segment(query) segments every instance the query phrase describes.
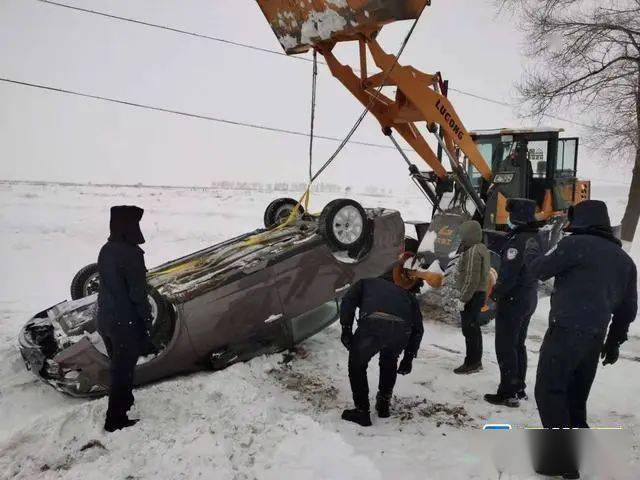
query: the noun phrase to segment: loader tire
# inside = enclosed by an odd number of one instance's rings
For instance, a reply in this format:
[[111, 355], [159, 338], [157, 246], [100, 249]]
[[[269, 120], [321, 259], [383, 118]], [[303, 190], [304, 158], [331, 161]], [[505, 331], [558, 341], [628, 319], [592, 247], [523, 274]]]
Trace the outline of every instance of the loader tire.
[[304, 213], [304, 209], [301, 204], [299, 207], [297, 201], [291, 198], [279, 198], [270, 203], [265, 210], [264, 217], [264, 225], [266, 229], [271, 229], [281, 224], [288, 219], [293, 210], [298, 206], [298, 212], [298, 216], [302, 216]]
[[356, 201], [349, 199], [337, 199], [326, 205], [321, 214], [318, 221], [318, 226], [319, 232], [333, 251], [357, 251], [365, 242], [369, 237], [372, 230], [372, 226], [363, 207]]
[[98, 292], [99, 286], [99, 280], [98, 267], [97, 263], [93, 263], [84, 267], [76, 273], [71, 283], [70, 292], [72, 300], [75, 300], [89, 296]]

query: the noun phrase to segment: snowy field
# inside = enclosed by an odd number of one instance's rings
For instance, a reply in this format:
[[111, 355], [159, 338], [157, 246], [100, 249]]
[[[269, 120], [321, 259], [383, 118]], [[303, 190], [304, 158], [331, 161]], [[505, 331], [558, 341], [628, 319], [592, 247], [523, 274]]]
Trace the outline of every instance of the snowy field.
[[[278, 194], [220, 190], [0, 184], [0, 390], [0, 479], [370, 479], [459, 479], [536, 478], [522, 453], [502, 446], [492, 457], [491, 446], [501, 439], [516, 448], [522, 427], [540, 425], [533, 398], [515, 410], [485, 404], [482, 395], [496, 390], [498, 375], [491, 325], [485, 329], [484, 372], [470, 376], [454, 376], [450, 371], [461, 363], [464, 344], [460, 329], [425, 318], [425, 337], [411, 376], [399, 377], [390, 419], [380, 420], [373, 416], [374, 426], [366, 430], [340, 421], [341, 410], [351, 404], [346, 367], [347, 353], [339, 343], [339, 328], [335, 325], [304, 343], [293, 355], [264, 356], [217, 373], [205, 372], [138, 389], [135, 415], [143, 419], [135, 428], [107, 435], [102, 429], [107, 400], [76, 400], [56, 392], [25, 369], [16, 346], [18, 330], [31, 315], [68, 297], [70, 279], [79, 268], [93, 261], [107, 236], [109, 206], [117, 204], [136, 204], [146, 209], [143, 225], [149, 267], [260, 226], [265, 206]], [[619, 363], [599, 370], [588, 407], [591, 426], [623, 426], [624, 432], [594, 432], [595, 439], [604, 445], [624, 445], [608, 460], [587, 457], [583, 479], [640, 478], [640, 322], [635, 322]], [[537, 354], [546, 326], [549, 298], [542, 298], [529, 332], [529, 392], [532, 396]], [[399, 209], [406, 220], [428, 218], [424, 200], [354, 196], [367, 207], [384, 206]], [[594, 186], [594, 197], [607, 199], [614, 221], [620, 222], [627, 186]], [[509, 422], [517, 428], [510, 433], [483, 433], [481, 427], [488, 422]], [[318, 210], [334, 196], [316, 195], [311, 210]], [[369, 370], [373, 396], [377, 379], [377, 362]], [[638, 244], [632, 248], [635, 259], [640, 259]]]

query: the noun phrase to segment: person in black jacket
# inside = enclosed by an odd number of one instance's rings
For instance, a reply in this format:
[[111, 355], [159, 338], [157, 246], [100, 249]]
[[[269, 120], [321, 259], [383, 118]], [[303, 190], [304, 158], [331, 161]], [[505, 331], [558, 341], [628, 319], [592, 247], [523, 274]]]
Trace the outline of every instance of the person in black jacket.
[[500, 383], [496, 394], [487, 394], [483, 397], [489, 403], [511, 407], [519, 407], [519, 400], [526, 398], [525, 390], [526, 386], [527, 356], [525, 344], [530, 320], [536, 309], [538, 300], [537, 291], [538, 280], [531, 275], [524, 261], [527, 242], [531, 239], [537, 239], [538, 231], [536, 216], [536, 202], [526, 199], [508, 199], [507, 206], [511, 228], [506, 238], [502, 252], [500, 269], [497, 282], [491, 295], [497, 306], [497, 311], [495, 327], [495, 342], [496, 354], [500, 370]]
[[606, 204], [600, 201], [584, 201], [569, 210], [569, 225], [566, 230], [572, 234], [561, 240], [555, 249], [542, 256], [538, 243], [529, 241], [525, 258], [532, 276], [544, 280], [555, 277], [548, 328], [541, 347], [535, 389], [535, 396], [542, 423], [545, 428], [566, 427], [587, 428], [587, 400], [596, 373], [599, 355], [604, 359], [603, 365], [612, 364], [618, 360], [619, 346], [626, 341], [629, 325], [637, 315], [637, 271], [634, 263], [621, 247], [621, 242], [613, 236]]
[[127, 412], [135, 402], [132, 392], [135, 366], [143, 347], [148, 340], [151, 317], [151, 309], [147, 295], [146, 270], [143, 251], [138, 245], [145, 242], [139, 224], [144, 210], [133, 206], [117, 206], [111, 208], [110, 237], [99, 253], [98, 266], [100, 281], [97, 322], [98, 331], [103, 339], [110, 359], [110, 385], [108, 406], [104, 430], [111, 432], [134, 425], [138, 421], [128, 419]]
[[[351, 287], [342, 299], [340, 314], [342, 330], [341, 341], [349, 351], [348, 369], [355, 409], [344, 410], [342, 419], [364, 426], [371, 426], [367, 366], [372, 357], [379, 353], [379, 362], [380, 372], [378, 393], [376, 399], [376, 409], [380, 418], [390, 417], [389, 408], [397, 373], [404, 375], [411, 373], [413, 360], [417, 354], [423, 334], [422, 315], [415, 294], [396, 285], [388, 274], [383, 278], [372, 278], [360, 280]], [[359, 308], [358, 326], [354, 335], [352, 331], [356, 308]], [[398, 358], [404, 349], [404, 356], [398, 368]]]

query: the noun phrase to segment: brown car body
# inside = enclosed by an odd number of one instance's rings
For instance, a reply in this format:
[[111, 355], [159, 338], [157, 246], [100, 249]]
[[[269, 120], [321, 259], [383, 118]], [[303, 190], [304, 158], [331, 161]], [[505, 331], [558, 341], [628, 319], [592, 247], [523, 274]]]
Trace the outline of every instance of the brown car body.
[[[337, 318], [337, 302], [350, 285], [362, 278], [381, 275], [396, 261], [403, 248], [404, 224], [398, 212], [378, 209], [366, 211], [373, 230], [368, 248], [361, 258], [353, 259], [346, 254], [333, 252], [318, 233], [316, 219], [302, 221], [276, 232], [266, 243], [254, 244], [250, 241], [258, 231], [247, 234], [149, 270], [148, 283], [162, 295], [168, 308], [165, 320], [172, 328], [166, 346], [156, 357], [136, 366], [135, 383], [141, 385], [175, 375], [188, 373], [207, 368], [221, 368], [263, 353], [280, 351], [293, 346], [333, 323]], [[96, 302], [96, 295], [72, 302], [64, 302], [33, 317], [20, 332], [19, 344], [26, 365], [41, 378], [63, 392], [78, 396], [103, 395], [108, 389], [108, 358], [101, 349], [93, 314]]]

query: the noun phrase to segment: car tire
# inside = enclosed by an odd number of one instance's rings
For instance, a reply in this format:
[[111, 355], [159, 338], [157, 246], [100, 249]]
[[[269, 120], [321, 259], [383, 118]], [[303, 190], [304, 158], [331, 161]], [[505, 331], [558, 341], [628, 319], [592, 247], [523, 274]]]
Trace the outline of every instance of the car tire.
[[318, 221], [318, 226], [319, 232], [324, 238], [332, 250], [339, 251], [355, 251], [365, 242], [372, 231], [372, 227], [364, 209], [358, 202], [350, 199], [337, 199], [326, 205], [321, 214]]
[[170, 306], [162, 295], [154, 288], [150, 286], [148, 286], [148, 294], [149, 300], [154, 316], [152, 327], [149, 333], [153, 343], [160, 349], [164, 348], [170, 341], [174, 335], [175, 325], [175, 321]]
[[302, 205], [298, 205], [299, 202], [291, 198], [279, 198], [270, 203], [265, 210], [264, 217], [264, 225], [266, 229], [271, 229], [281, 224], [288, 219], [292, 211], [298, 206], [298, 215], [300, 216], [304, 214], [304, 209]]
[[72, 300], [76, 300], [97, 293], [99, 285], [98, 263], [93, 263], [84, 267], [76, 273], [71, 283], [70, 292]]
[[[153, 324], [150, 335], [156, 346], [166, 345], [172, 337], [175, 325], [169, 306], [164, 298], [155, 288], [148, 286], [148, 294], [149, 302], [152, 308], [153, 318]], [[75, 300], [97, 293], [97, 287], [95, 291], [88, 289], [92, 285], [95, 287], [99, 286], [98, 264], [94, 263], [82, 268], [74, 277], [71, 283], [71, 298]]]

